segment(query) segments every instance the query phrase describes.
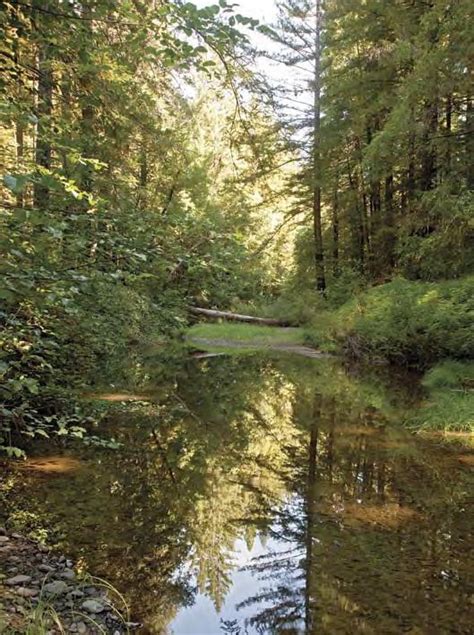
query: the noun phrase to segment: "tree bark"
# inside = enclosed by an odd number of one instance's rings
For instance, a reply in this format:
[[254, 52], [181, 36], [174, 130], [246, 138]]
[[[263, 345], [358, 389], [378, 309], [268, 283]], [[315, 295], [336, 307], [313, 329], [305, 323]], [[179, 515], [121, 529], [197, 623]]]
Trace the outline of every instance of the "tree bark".
[[472, 95], [468, 95], [467, 98], [464, 142], [465, 148], [465, 157], [464, 155], [465, 165], [466, 183], [469, 190], [474, 191], [474, 132], [473, 134], [474, 126], [474, 99]]
[[322, 232], [321, 174], [321, 60], [322, 50], [321, 46], [322, 12], [321, 0], [316, 0], [315, 51], [314, 84], [314, 114], [313, 137], [313, 216], [314, 250], [316, 281], [316, 290], [322, 294], [325, 290], [326, 286], [324, 256]]
[[438, 125], [438, 106], [436, 101], [432, 102], [428, 102], [425, 106], [425, 131], [423, 136], [421, 170], [421, 190], [424, 192], [429, 191], [434, 188], [437, 170], [436, 161], [436, 154], [433, 145], [433, 138], [437, 131]]
[[[37, 115], [38, 119], [36, 145], [35, 156], [36, 165], [47, 170], [51, 169], [52, 153], [50, 134], [51, 130], [52, 102], [53, 90], [53, 78], [51, 66], [50, 46], [47, 42], [41, 41], [38, 46], [38, 75], [37, 98]], [[38, 207], [47, 207], [49, 200], [49, 188], [40, 182], [35, 184], [34, 189], [34, 205]], [[34, 6], [40, 6], [41, 0], [35, 0]]]
[[336, 178], [333, 195], [332, 220], [332, 225], [333, 243], [332, 247], [333, 265], [333, 274], [335, 277], [339, 275], [339, 194], [338, 190], [339, 186], [339, 179], [337, 174]]
[[348, 179], [350, 188], [353, 193], [354, 199], [354, 207], [351, 215], [353, 218], [352, 224], [353, 250], [353, 254], [354, 260], [358, 263], [358, 267], [361, 274], [364, 274], [365, 270], [364, 230], [363, 217], [363, 213], [360, 208], [359, 201], [359, 193], [357, 185], [354, 179], [349, 161], [347, 161]]
[[189, 307], [190, 312], [196, 315], [201, 315], [206, 317], [236, 321], [266, 325], [271, 326], [289, 326], [288, 322], [281, 320], [270, 318], [264, 318], [245, 315], [222, 311], [201, 308], [199, 307]]
[[384, 247], [386, 262], [390, 270], [394, 269], [395, 263], [395, 245], [396, 241], [393, 194], [394, 196], [394, 182], [393, 175], [389, 174], [385, 179], [384, 206], [384, 212], [385, 224], [387, 231]]

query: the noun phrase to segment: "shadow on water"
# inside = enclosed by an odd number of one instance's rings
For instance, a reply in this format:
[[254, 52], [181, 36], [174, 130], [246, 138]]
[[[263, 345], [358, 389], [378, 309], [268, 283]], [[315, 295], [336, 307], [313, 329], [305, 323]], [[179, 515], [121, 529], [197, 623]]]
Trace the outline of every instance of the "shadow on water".
[[116, 387], [100, 387], [87, 397], [106, 400], [111, 410], [104, 426], [124, 445], [116, 452], [82, 447], [59, 456], [36, 456], [21, 469], [10, 471], [2, 483], [6, 512], [14, 524], [46, 537], [98, 575], [106, 578], [126, 594], [135, 616], [143, 622], [143, 634], [212, 635], [347, 633], [471, 633], [474, 565], [469, 557], [472, 522], [472, 453], [461, 438], [449, 444], [441, 439], [413, 437], [401, 428], [404, 410], [416, 407], [416, 382], [391, 372], [386, 375], [348, 371], [336, 361], [256, 356], [189, 359], [164, 365], [151, 358], [136, 370], [134, 382]]

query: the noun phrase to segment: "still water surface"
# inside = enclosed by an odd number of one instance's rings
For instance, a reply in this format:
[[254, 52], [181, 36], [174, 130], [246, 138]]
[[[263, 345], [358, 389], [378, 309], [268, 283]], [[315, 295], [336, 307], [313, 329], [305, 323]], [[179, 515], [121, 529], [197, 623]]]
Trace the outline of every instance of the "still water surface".
[[400, 426], [407, 410], [416, 407], [418, 392], [414, 378], [349, 371], [335, 361], [254, 355], [182, 361], [164, 366], [158, 361], [137, 365], [134, 381], [125, 386], [97, 390], [94, 398], [113, 404], [105, 426], [123, 445], [117, 452], [82, 447], [58, 456], [35, 457], [12, 477], [8, 514], [76, 557], [89, 570], [110, 580], [128, 599], [134, 617], [143, 623], [142, 633], [175, 635], [334, 634], [417, 634], [472, 633], [474, 624], [472, 469], [465, 457], [473, 457], [466, 440], [447, 441], [412, 436]]

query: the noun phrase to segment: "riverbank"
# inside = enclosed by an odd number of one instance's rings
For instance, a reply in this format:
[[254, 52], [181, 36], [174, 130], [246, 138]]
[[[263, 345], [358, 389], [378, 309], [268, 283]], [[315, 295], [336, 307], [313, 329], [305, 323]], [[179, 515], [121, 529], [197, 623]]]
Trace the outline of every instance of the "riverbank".
[[45, 545], [19, 534], [7, 532], [4, 528], [0, 528], [0, 632], [10, 635], [29, 633], [36, 635], [63, 633], [94, 635], [105, 632], [117, 635], [131, 632], [136, 625], [130, 622], [122, 597], [105, 582], [89, 575], [65, 556], [56, 554]]
[[434, 283], [413, 281], [400, 278], [385, 284], [372, 287], [353, 296], [350, 300], [339, 306], [331, 307], [330, 301], [316, 306], [313, 315], [302, 324], [306, 342], [322, 350], [342, 352], [350, 358], [382, 361], [425, 370], [434, 364], [448, 358], [465, 360], [474, 359], [474, 276], [468, 276], [461, 279]]

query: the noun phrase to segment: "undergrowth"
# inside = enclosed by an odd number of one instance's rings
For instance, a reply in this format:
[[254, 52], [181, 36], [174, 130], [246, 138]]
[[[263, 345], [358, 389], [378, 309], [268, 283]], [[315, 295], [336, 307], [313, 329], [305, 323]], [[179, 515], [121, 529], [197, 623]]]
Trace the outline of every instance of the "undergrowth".
[[422, 382], [427, 392], [427, 397], [420, 407], [408, 421], [410, 427], [419, 430], [438, 430], [474, 433], [474, 362], [461, 362], [448, 360], [437, 365], [427, 372]]
[[330, 350], [338, 349], [355, 358], [378, 359], [389, 362], [424, 368], [445, 358], [466, 359], [474, 358], [474, 275], [458, 280], [438, 283], [416, 282], [400, 279], [367, 290], [335, 310], [323, 310], [315, 315], [304, 328], [308, 342], [319, 348]]

